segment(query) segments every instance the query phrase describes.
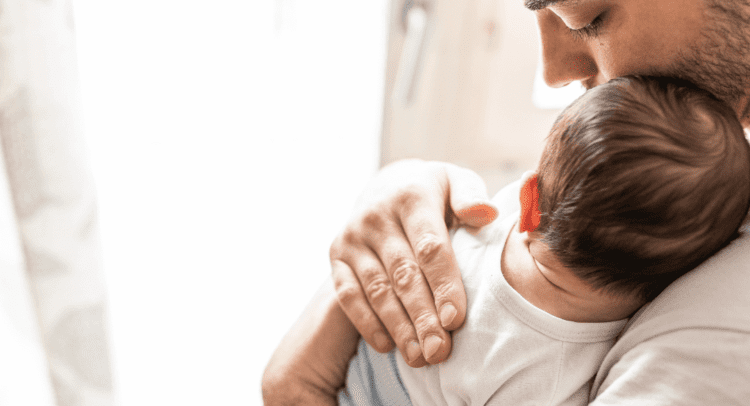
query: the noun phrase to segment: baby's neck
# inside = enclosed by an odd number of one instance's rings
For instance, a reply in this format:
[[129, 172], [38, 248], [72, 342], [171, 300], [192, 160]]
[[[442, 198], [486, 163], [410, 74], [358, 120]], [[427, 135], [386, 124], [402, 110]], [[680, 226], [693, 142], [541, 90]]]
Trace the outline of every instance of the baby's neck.
[[538, 263], [529, 251], [529, 236], [525, 233], [521, 233], [515, 225], [509, 234], [501, 256], [501, 270], [508, 284], [529, 302], [538, 308], [561, 319], [578, 322], [603, 322], [620, 320], [628, 317], [641, 305], [625, 301], [598, 293], [593, 295], [586, 291], [581, 292], [570, 289], [561, 289], [551, 284], [539, 270]]

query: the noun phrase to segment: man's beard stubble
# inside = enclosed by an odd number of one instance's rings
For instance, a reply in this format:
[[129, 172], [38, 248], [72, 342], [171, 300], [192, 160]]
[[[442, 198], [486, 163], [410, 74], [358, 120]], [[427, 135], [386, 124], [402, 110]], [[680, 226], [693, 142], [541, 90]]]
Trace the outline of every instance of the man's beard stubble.
[[706, 12], [707, 24], [703, 31], [699, 42], [688, 47], [669, 68], [670, 74], [690, 80], [709, 91], [732, 106], [737, 112], [744, 126], [750, 125], [750, 0], [706, 0]]

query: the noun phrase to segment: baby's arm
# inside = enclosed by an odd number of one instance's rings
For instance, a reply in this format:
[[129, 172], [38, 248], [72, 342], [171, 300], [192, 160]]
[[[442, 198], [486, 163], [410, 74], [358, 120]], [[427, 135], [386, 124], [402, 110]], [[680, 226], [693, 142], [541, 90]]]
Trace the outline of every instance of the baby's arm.
[[262, 381], [262, 388], [264, 404], [269, 406], [280, 405], [337, 405], [337, 393], [344, 385], [349, 362], [356, 351], [359, 339], [359, 335], [339, 306], [331, 279], [329, 277], [299, 318], [285, 336], [266, 367]]

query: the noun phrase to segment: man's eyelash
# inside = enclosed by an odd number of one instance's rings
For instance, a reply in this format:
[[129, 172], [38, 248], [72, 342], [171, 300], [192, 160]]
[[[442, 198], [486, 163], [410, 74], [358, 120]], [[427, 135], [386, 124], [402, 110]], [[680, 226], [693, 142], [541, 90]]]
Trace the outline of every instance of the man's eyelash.
[[583, 40], [590, 39], [596, 37], [599, 33], [603, 21], [601, 15], [595, 18], [592, 22], [585, 26], [579, 29], [569, 29], [570, 32], [575, 39], [579, 40]]

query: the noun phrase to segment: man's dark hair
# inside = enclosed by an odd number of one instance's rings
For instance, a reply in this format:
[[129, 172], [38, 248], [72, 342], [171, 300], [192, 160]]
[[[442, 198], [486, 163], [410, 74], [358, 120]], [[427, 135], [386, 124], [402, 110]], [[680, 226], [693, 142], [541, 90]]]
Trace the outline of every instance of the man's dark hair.
[[538, 182], [541, 219], [533, 238], [540, 238], [562, 263], [595, 288], [604, 289], [614, 294], [635, 294], [645, 300], [651, 300], [673, 281], [705, 260], [734, 239], [750, 205], [750, 148], [735, 112], [726, 104], [709, 93], [685, 81], [670, 78], [630, 76], [616, 79], [588, 91], [563, 112], [551, 130], [539, 167]]

